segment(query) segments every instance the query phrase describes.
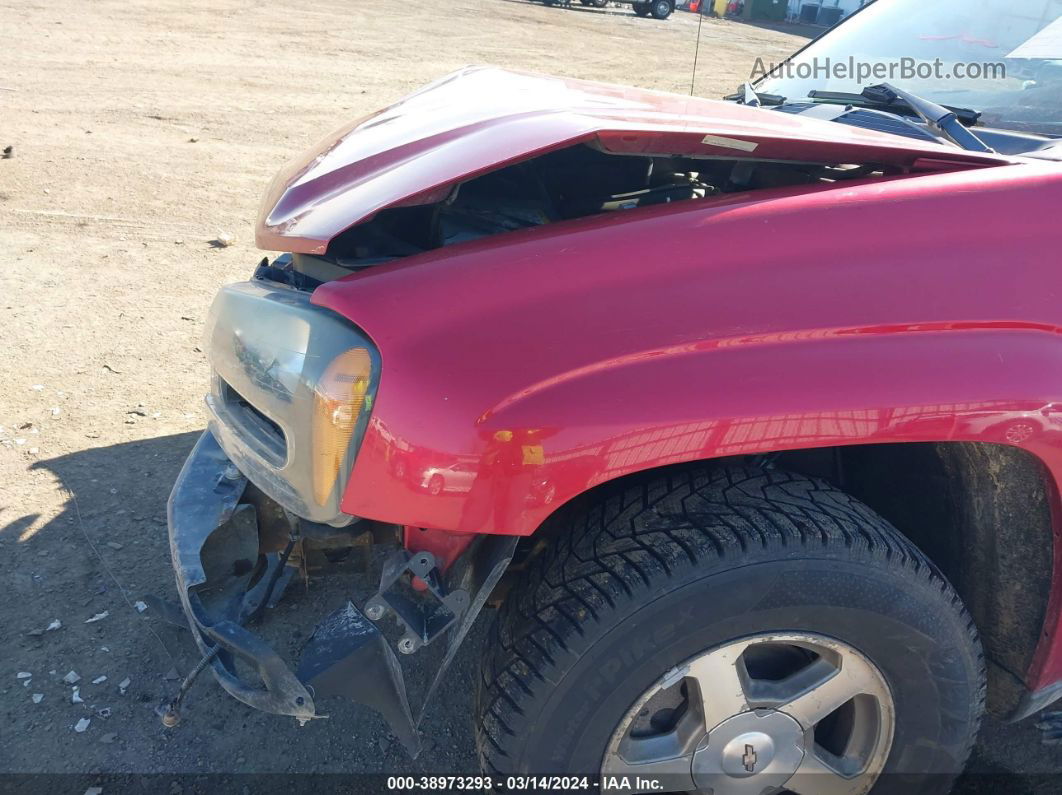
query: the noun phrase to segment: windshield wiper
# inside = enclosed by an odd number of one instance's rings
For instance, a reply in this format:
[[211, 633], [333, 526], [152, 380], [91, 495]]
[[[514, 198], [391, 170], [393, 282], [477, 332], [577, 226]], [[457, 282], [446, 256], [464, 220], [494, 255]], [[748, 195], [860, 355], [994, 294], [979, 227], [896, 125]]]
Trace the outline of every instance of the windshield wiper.
[[970, 151], [991, 152], [995, 151], [986, 144], [974, 133], [961, 123], [956, 111], [945, 107], [926, 99], [897, 88], [887, 83], [868, 87], [863, 90], [862, 95], [870, 100], [888, 104], [901, 100], [926, 122], [930, 130], [950, 140], [961, 148]]
[[[858, 93], [822, 90], [812, 90], [808, 92], [808, 97], [822, 104], [849, 104], [862, 107], [871, 107], [905, 115], [919, 115], [905, 101], [897, 96], [891, 99], [878, 96], [872, 92], [878, 86], [863, 91], [871, 91], [870, 97], [863, 93]], [[959, 121], [966, 125], [973, 125], [979, 120], [981, 113], [972, 109], [953, 106], [942, 105], [942, 107], [956, 114]]]
[[[932, 132], [969, 151], [995, 152], [965, 125], [974, 125], [980, 117], [980, 112], [965, 108], [943, 106], [885, 83], [865, 88], [859, 94], [844, 92], [813, 90], [808, 92], [808, 97], [816, 102], [827, 104], [846, 104], [879, 109], [903, 115], [913, 115], [922, 119]], [[779, 95], [757, 93], [751, 83], [745, 82], [736, 93], [726, 96], [726, 100], [753, 107], [786, 105], [788, 99]]]

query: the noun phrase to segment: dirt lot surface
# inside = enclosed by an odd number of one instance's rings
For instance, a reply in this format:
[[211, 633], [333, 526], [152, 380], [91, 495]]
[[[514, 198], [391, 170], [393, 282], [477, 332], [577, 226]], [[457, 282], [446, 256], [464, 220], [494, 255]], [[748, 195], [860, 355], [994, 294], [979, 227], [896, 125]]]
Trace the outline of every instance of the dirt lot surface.
[[[133, 607], [143, 593], [175, 598], [166, 539], [165, 502], [174, 477], [205, 421], [201, 400], [208, 374], [199, 339], [211, 297], [219, 284], [247, 277], [261, 254], [253, 248], [252, 227], [259, 197], [279, 165], [332, 129], [466, 63], [486, 63], [688, 92], [697, 20], [684, 12], [665, 22], [636, 18], [628, 8], [562, 10], [517, 0], [444, 0], [434, 3], [382, 2], [251, 3], [240, 0], [50, 0], [46, 2], [0, 2], [0, 146], [14, 146], [13, 158], [0, 160], [0, 240], [6, 275], [2, 298], [5, 351], [0, 363], [0, 549], [3, 592], [0, 615], [0, 772], [165, 773], [163, 791], [182, 791], [168, 774], [222, 772], [471, 772], [476, 769], [468, 705], [477, 634], [472, 637], [425, 726], [427, 750], [410, 763], [373, 713], [339, 703], [331, 717], [300, 729], [292, 721], [257, 713], [226, 697], [208, 676], [195, 684], [182, 726], [165, 731], [153, 711], [194, 662], [190, 639]], [[756, 56], [776, 59], [805, 41], [788, 33], [705, 19], [696, 92], [713, 97], [744, 80]], [[1028, 723], [1015, 728], [988, 724], [975, 761], [978, 770], [1041, 772], [1062, 768], [1062, 757]], [[311, 590], [277, 609], [271, 632], [293, 647], [309, 634], [296, 606], [317, 597]], [[79, 704], [63, 676], [77, 673]], [[232, 235], [233, 246], [211, 247], [218, 235]]]

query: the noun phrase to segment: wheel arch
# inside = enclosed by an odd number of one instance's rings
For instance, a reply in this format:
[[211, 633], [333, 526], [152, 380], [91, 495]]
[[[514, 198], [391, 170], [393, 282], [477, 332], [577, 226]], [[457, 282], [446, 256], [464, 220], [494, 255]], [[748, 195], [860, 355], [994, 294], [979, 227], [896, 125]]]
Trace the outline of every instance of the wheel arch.
[[[985, 650], [989, 679], [988, 709], [998, 717], [1017, 717], [1030, 694], [1057, 679], [1057, 655], [1050, 651], [1057, 636], [1058, 544], [1055, 537], [1058, 514], [1058, 493], [1049, 471], [1037, 457], [1017, 447], [1003, 444], [970, 442], [863, 445], [816, 453], [832, 453], [838, 471], [830, 477], [841, 487], [876, 510], [922, 550], [953, 584], [977, 625]], [[795, 453], [792, 462], [799, 469], [801, 454]]]

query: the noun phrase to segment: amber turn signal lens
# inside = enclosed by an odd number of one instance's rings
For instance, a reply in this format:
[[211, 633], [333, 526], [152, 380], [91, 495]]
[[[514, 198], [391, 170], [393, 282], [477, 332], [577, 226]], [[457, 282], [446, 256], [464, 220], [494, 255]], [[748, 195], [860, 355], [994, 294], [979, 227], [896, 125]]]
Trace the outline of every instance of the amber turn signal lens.
[[319, 505], [325, 505], [334, 489], [345, 462], [354, 430], [363, 407], [370, 380], [372, 365], [369, 353], [365, 348], [353, 348], [340, 355], [330, 363], [315, 389], [312, 431], [313, 455], [313, 486], [315, 499]]

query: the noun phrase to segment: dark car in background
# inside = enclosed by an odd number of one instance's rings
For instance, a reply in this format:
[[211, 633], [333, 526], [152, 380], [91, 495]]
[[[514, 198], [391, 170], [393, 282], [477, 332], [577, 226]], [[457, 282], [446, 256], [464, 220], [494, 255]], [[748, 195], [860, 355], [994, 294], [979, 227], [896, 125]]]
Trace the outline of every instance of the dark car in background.
[[[577, 0], [580, 5], [588, 7], [604, 8], [610, 4], [631, 6], [635, 14], [641, 17], [650, 17], [661, 20], [666, 19], [672, 14], [676, 7], [675, 0]], [[573, 5], [573, 0], [539, 0], [546, 5], [567, 6]]]

